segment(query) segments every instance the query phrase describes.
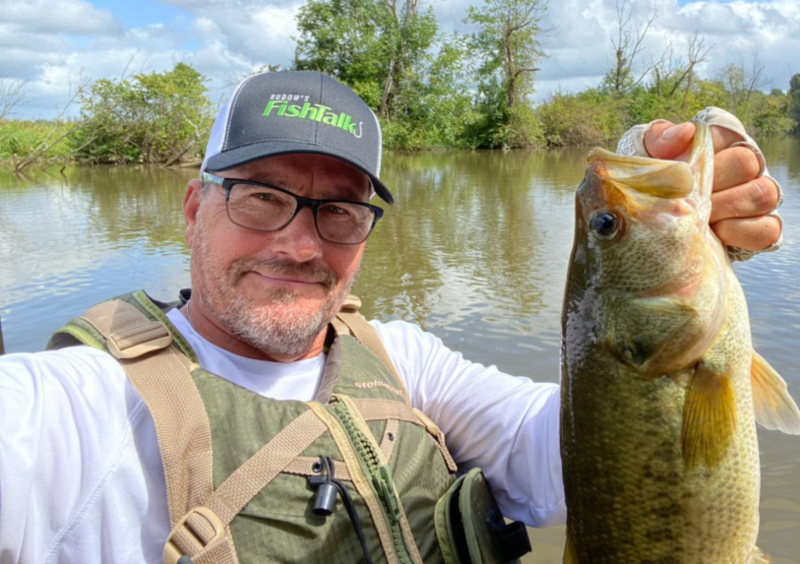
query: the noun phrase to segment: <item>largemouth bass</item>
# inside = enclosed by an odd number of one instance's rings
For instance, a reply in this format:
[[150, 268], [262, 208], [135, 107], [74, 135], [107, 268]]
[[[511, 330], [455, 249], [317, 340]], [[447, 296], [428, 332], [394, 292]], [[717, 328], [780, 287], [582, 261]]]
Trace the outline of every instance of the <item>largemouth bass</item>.
[[760, 477], [756, 424], [799, 435], [800, 414], [781, 377], [752, 348], [746, 302], [724, 248], [709, 227], [714, 155], [710, 130], [705, 123], [696, 120], [697, 132], [687, 162], [624, 157], [597, 148], [590, 153], [588, 170], [576, 196], [576, 229], [563, 310], [561, 448], [568, 515], [564, 563], [742, 564], [764, 561], [756, 547]]

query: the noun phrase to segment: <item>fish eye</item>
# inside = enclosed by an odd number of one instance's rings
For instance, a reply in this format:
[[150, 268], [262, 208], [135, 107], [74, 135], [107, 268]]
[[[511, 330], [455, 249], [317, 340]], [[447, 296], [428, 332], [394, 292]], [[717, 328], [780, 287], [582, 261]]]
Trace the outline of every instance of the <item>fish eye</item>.
[[597, 237], [602, 240], [610, 240], [618, 233], [621, 223], [618, 216], [607, 210], [601, 210], [594, 213], [590, 219], [589, 224], [592, 230]]

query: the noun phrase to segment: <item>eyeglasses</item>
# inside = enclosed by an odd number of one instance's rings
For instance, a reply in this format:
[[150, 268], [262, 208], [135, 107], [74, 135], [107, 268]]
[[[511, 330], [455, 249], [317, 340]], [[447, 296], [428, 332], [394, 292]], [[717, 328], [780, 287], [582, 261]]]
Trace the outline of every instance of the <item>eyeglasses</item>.
[[203, 182], [220, 185], [225, 193], [227, 213], [233, 223], [242, 227], [264, 232], [274, 232], [283, 229], [290, 223], [303, 207], [311, 208], [319, 237], [329, 242], [344, 245], [353, 245], [361, 243], [367, 239], [378, 220], [382, 217], [384, 209], [366, 203], [334, 199], [313, 199], [300, 196], [281, 188], [250, 180], [223, 178], [203, 172]]

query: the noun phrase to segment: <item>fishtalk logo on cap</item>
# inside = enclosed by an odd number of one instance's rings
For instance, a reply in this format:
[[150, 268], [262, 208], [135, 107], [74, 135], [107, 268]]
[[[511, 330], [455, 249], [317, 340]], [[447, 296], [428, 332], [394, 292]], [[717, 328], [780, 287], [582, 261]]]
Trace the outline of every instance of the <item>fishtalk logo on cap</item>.
[[212, 128], [201, 172], [222, 172], [260, 159], [294, 153], [309, 153], [329, 156], [351, 164], [369, 177], [375, 193], [388, 203], [393, 203], [392, 195], [379, 178], [382, 148], [381, 130], [377, 118], [367, 104], [348, 87], [326, 75], [315, 71], [284, 71], [252, 75], [239, 84], [219, 113]]
[[262, 115], [265, 117], [272, 115], [273, 110], [277, 110], [275, 115], [289, 118], [296, 117], [302, 119], [309, 119], [324, 123], [347, 131], [357, 138], [361, 138], [363, 134], [363, 122], [353, 123], [353, 117], [344, 112], [338, 113], [332, 111], [332, 108], [318, 104], [311, 105], [307, 100], [302, 106], [287, 103], [289, 100], [283, 99], [281, 100], [270, 100], [267, 105]]

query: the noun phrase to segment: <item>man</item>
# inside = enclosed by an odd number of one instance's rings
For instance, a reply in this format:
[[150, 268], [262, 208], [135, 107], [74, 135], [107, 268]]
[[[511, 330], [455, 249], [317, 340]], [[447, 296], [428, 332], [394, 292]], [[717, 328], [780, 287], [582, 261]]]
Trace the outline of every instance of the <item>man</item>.
[[[288, 455], [261, 497], [242, 497], [252, 514], [241, 516], [237, 507], [220, 527], [233, 535], [240, 561], [384, 561], [440, 561], [443, 553], [433, 532], [433, 503], [451, 487], [449, 455], [439, 441], [441, 428], [460, 471], [481, 467], [505, 516], [538, 527], [565, 521], [558, 435], [559, 387], [508, 376], [469, 362], [417, 327], [403, 322], [371, 323], [391, 362], [373, 362], [376, 349], [348, 342], [338, 318], [359, 265], [368, 235], [382, 212], [369, 202], [374, 194], [390, 204], [393, 198], [379, 178], [381, 147], [379, 124], [368, 107], [344, 85], [316, 72], [257, 74], [241, 83], [216, 119], [199, 179], [189, 182], [184, 202], [187, 242], [191, 250], [192, 293], [186, 304], [165, 313], [140, 295], [115, 303], [113, 313], [88, 314], [54, 337], [54, 345], [70, 337], [98, 348], [75, 346], [37, 354], [9, 355], [0, 364], [0, 562], [159, 562], [169, 534], [173, 561], [191, 552], [180, 535], [191, 535], [212, 546], [229, 502], [210, 499], [210, 489], [194, 500], [192, 460], [176, 463], [169, 453], [181, 429], [193, 427], [198, 412], [208, 412], [211, 437], [187, 439], [187, 450], [210, 440], [214, 448], [214, 490], [252, 455], [286, 430], [320, 429], [306, 450]], [[733, 117], [713, 109], [716, 167], [713, 227], [724, 243], [748, 252], [777, 246], [781, 233], [781, 220], [772, 212], [781, 199], [778, 186], [764, 174], [763, 157]], [[621, 149], [662, 158], [678, 158], [692, 142], [693, 125], [659, 122], [632, 130]], [[157, 362], [154, 377], [138, 374], [130, 366], [172, 353], [174, 369]], [[168, 388], [184, 372], [201, 407]], [[111, 317], [113, 326], [123, 310], [134, 316], [120, 333], [97, 328]], [[373, 414], [371, 420], [361, 407], [374, 400], [397, 415]], [[372, 482], [359, 479], [371, 463], [358, 449], [372, 451]], [[276, 450], [263, 458], [266, 465], [284, 455]], [[276, 530], [283, 532], [266, 543], [258, 539]], [[186, 526], [180, 522], [185, 513], [198, 524]], [[326, 440], [333, 453], [313, 447]], [[155, 334], [139, 340], [141, 326]], [[213, 511], [186, 512], [199, 504]], [[302, 473], [311, 451], [312, 469]], [[337, 382], [329, 374], [342, 365]], [[292, 427], [302, 415], [310, 423]], [[395, 477], [381, 470], [389, 464]]]

